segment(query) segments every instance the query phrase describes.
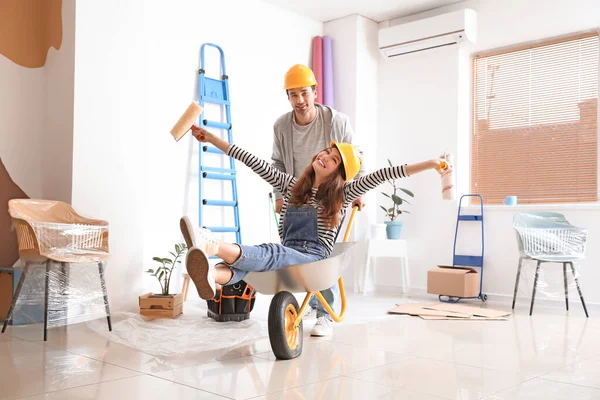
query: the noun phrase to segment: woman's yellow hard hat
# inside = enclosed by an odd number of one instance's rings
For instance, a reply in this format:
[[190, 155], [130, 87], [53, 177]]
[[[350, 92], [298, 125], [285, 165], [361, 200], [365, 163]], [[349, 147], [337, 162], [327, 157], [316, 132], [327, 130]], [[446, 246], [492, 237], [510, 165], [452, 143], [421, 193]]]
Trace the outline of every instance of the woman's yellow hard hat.
[[331, 140], [329, 145], [332, 147], [336, 147], [340, 153], [342, 160], [346, 177], [345, 181], [347, 182], [353, 179], [358, 173], [360, 169], [362, 161], [361, 157], [357, 149], [350, 143], [338, 142]]
[[317, 86], [318, 83], [312, 70], [308, 67], [301, 64], [297, 64], [293, 66], [286, 72], [284, 80], [284, 90], [313, 86]]

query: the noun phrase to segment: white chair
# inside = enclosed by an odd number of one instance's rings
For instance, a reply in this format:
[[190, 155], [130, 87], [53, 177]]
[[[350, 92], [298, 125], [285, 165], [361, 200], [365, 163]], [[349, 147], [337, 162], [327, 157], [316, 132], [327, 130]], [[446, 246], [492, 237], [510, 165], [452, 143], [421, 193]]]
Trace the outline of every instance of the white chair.
[[537, 260], [530, 310], [530, 316], [532, 314], [541, 263], [563, 263], [563, 269], [566, 309], [569, 310], [567, 276], [567, 264], [569, 264], [586, 316], [589, 317], [573, 262], [584, 259], [587, 237], [587, 230], [570, 224], [562, 214], [549, 212], [529, 212], [515, 214], [513, 218], [513, 227], [516, 231], [520, 255], [513, 298], [512, 308], [514, 309], [521, 270], [523, 260]]
[[2, 329], [2, 334], [6, 330], [8, 323], [11, 319], [24, 282], [30, 268], [36, 264], [41, 264], [46, 266], [45, 282], [44, 341], [47, 341], [48, 311], [48, 304], [51, 280], [50, 276], [52, 263], [60, 264], [61, 268], [59, 284], [65, 286], [68, 282], [66, 266], [71, 263], [97, 263], [106, 312], [109, 332], [112, 328], [104, 272], [105, 261], [109, 258], [108, 235], [108, 222], [100, 220], [86, 218], [76, 213], [70, 205], [57, 201], [26, 199], [13, 199], [8, 202], [10, 215], [16, 228], [20, 258], [24, 265], [23, 271]]

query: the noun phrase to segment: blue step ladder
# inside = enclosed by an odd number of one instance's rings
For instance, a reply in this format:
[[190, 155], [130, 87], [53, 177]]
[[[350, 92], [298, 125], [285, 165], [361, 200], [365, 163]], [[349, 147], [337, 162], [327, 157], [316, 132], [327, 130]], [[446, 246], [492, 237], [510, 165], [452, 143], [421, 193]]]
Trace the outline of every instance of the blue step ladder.
[[[236, 174], [234, 159], [226, 156], [219, 149], [206, 143], [200, 142], [199, 161], [199, 226], [206, 228], [214, 232], [234, 232], [236, 236], [236, 242], [241, 244], [241, 230], [240, 226]], [[200, 125], [207, 128], [214, 128], [227, 130], [227, 139], [229, 143], [233, 142], [228, 78], [226, 71], [224, 52], [219, 46], [211, 43], [204, 43], [200, 50], [200, 62], [198, 92], [198, 100], [203, 109], [200, 119]], [[227, 207], [233, 209], [235, 226], [208, 226], [204, 225], [205, 210], [207, 206], [214, 207]], [[227, 181], [231, 182], [232, 199], [227, 200], [210, 198], [205, 192], [204, 183], [206, 179], [210, 180]], [[216, 48], [220, 52], [221, 72], [221, 79], [214, 79], [206, 77], [205, 64], [205, 46]], [[226, 121], [222, 122], [205, 119], [205, 103], [219, 104], [221, 111], [225, 108]], [[230, 168], [217, 168], [204, 165], [205, 161], [205, 153], [219, 154], [228, 158]]]
[[[468, 194], [461, 196], [459, 201], [453, 251], [453, 267], [461, 267], [463, 266], [480, 268], [480, 273], [479, 292], [478, 296], [470, 297], [462, 297], [446, 296], [440, 295], [439, 300], [443, 302], [455, 303], [462, 299], [480, 299], [484, 302], [487, 301], [487, 295], [482, 293], [484, 250], [484, 236], [483, 199], [481, 195], [477, 194]], [[456, 253], [456, 248], [459, 225], [462, 222], [481, 223], [481, 253], [476, 255], [460, 255]], [[474, 197], [479, 198], [480, 214], [462, 214], [461, 212], [462, 202], [464, 197]]]

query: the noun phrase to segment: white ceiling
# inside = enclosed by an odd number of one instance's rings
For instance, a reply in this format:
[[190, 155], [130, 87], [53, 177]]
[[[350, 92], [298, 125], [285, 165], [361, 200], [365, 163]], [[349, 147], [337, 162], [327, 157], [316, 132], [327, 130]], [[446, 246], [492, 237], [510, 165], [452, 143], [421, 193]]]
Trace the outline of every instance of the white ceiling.
[[262, 0], [268, 3], [272, 4], [301, 15], [323, 22], [329, 21], [354, 14], [358, 14], [378, 22], [409, 15], [433, 9], [441, 6], [458, 2], [457, 0]]

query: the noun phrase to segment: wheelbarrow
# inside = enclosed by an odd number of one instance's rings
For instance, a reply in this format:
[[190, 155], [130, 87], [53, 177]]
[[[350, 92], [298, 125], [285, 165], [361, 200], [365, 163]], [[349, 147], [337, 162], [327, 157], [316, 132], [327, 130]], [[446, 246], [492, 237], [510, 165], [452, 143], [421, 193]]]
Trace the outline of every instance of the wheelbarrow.
[[[343, 278], [341, 275], [343, 267], [348, 263], [350, 255], [349, 250], [356, 244], [347, 242], [358, 207], [354, 206], [342, 243], [336, 243], [329, 258], [311, 263], [292, 265], [276, 271], [262, 272], [251, 272], [243, 279], [261, 294], [274, 294], [270, 306], [268, 316], [268, 330], [271, 347], [276, 358], [286, 360], [295, 358], [301, 355], [303, 347], [303, 317], [311, 299], [314, 295], [324, 307], [335, 322], [342, 322], [346, 309], [346, 298]], [[339, 315], [334, 312], [322, 295], [320, 291], [333, 287], [337, 280], [339, 285], [341, 302], [341, 310]], [[300, 308], [293, 293], [307, 293]]]

